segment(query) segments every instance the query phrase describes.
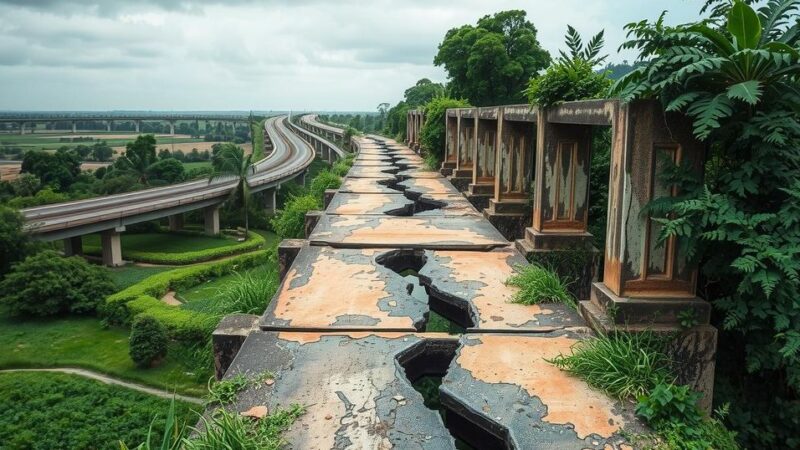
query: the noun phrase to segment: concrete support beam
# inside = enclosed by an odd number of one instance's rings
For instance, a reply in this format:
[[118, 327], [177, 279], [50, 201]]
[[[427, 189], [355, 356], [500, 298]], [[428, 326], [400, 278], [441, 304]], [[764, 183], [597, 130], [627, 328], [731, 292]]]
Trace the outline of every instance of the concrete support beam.
[[121, 243], [121, 232], [125, 231], [125, 227], [119, 227], [114, 229], [101, 232], [102, 261], [105, 266], [112, 267], [122, 266], [124, 263], [122, 258]]
[[175, 135], [175, 123], [174, 121], [170, 121], [168, 122], [170, 131], [170, 135], [173, 136]]
[[109, 120], [107, 121], [106, 122], [106, 130], [107, 132], [111, 132], [112, 130], [112, 125], [113, 121]]
[[20, 134], [23, 135], [25, 134], [25, 129], [26, 123], [24, 122], [20, 122], [19, 125]]
[[220, 228], [219, 205], [213, 205], [207, 207], [203, 209], [204, 223], [204, 230], [206, 235], [212, 236], [216, 236], [220, 234]]
[[258, 321], [260, 317], [256, 315], [240, 314], [233, 314], [224, 317], [216, 328], [212, 334], [212, 341], [216, 380], [221, 380], [228, 368], [231, 364], [241, 348], [245, 340], [250, 333], [258, 328]]
[[277, 188], [271, 188], [273, 189], [268, 189], [264, 191], [263, 196], [264, 194], [264, 206], [267, 212], [271, 214], [274, 214], [277, 208]]
[[169, 231], [179, 231], [183, 229], [184, 225], [184, 218], [183, 214], [176, 214], [168, 217], [169, 225]]
[[304, 247], [308, 245], [308, 241], [303, 239], [285, 239], [280, 242], [277, 250], [279, 267], [279, 280], [283, 280], [296, 257], [302, 249]]
[[140, 133], [141, 123], [141, 121], [139, 120], [134, 120], [135, 131], [137, 134]]
[[299, 182], [302, 186], [305, 186], [306, 184], [306, 178], [307, 172], [305, 171], [298, 176]]
[[64, 253], [66, 257], [75, 256], [83, 256], [82, 240], [82, 236], [74, 236], [76, 237], [67, 238], [63, 240], [64, 248]]

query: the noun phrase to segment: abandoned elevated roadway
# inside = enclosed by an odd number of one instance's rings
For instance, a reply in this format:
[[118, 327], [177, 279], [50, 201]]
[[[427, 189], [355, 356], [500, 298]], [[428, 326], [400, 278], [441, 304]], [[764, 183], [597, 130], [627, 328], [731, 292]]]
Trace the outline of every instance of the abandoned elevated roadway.
[[[170, 228], [180, 228], [182, 222], [181, 213], [200, 209], [204, 211], [205, 229], [207, 234], [219, 234], [219, 207], [226, 200], [238, 181], [230, 176], [221, 176], [210, 180], [206, 179], [121, 194], [31, 208], [22, 211], [25, 221], [25, 229], [36, 238], [43, 240], [65, 239], [66, 254], [81, 253], [80, 236], [87, 234], [101, 232], [103, 247], [104, 263], [111, 265], [121, 265], [121, 257], [119, 249], [119, 234], [128, 225], [170, 216]], [[268, 156], [254, 165], [247, 181], [252, 192], [271, 190], [272, 208], [275, 203], [275, 191], [282, 183], [297, 177], [304, 178], [305, 171], [314, 159], [314, 151], [309, 144], [290, 130], [289, 120], [285, 115], [266, 119], [265, 129], [273, 145], [273, 149]]]
[[240, 412], [264, 405], [271, 412], [299, 403], [307, 410], [284, 435], [291, 449], [535, 449], [630, 449], [623, 436], [645, 431], [634, 415], [633, 402], [613, 400], [547, 362], [593, 334], [575, 308], [564, 304], [521, 305], [510, 301], [518, 290], [504, 283], [528, 261], [441, 173], [422, 170], [423, 159], [407, 146], [379, 137], [354, 137], [352, 143], [359, 153], [339, 190], [327, 193], [325, 211], [306, 215], [307, 240], [284, 240], [279, 248], [282, 283], [262, 316], [234, 315], [224, 318], [213, 335], [218, 377], [230, 378], [238, 375], [261, 380], [268, 372], [272, 383], [252, 383], [230, 407]]

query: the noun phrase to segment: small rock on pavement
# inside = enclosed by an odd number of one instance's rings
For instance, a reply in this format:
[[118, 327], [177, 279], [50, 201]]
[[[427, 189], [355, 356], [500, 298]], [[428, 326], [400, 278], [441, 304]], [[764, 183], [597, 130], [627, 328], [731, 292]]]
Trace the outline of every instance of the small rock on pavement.
[[255, 406], [246, 411], [239, 413], [245, 417], [250, 417], [258, 419], [262, 418], [268, 414], [268, 408], [262, 405], [260, 406]]

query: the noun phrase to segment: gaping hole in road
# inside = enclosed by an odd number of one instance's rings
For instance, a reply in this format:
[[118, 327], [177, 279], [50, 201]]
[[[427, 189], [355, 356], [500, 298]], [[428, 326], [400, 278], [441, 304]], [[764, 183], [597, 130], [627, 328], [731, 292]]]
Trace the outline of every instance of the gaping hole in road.
[[437, 332], [453, 334], [460, 334], [465, 332], [466, 328], [475, 326], [465, 304], [463, 304], [463, 308], [456, 304], [442, 301], [435, 297], [429, 295], [428, 288], [420, 281], [419, 272], [427, 261], [423, 250], [403, 249], [387, 252], [376, 257], [376, 262], [403, 277], [407, 283], [407, 294], [429, 304], [429, 310], [425, 323], [424, 332]]
[[451, 363], [455, 357], [459, 345], [458, 341], [451, 339], [443, 339], [427, 338], [397, 355], [397, 361], [403, 367], [406, 377], [415, 389], [422, 395], [424, 404], [429, 409], [437, 412], [456, 443], [456, 448], [461, 450], [504, 449], [508, 447], [503, 440], [488, 432], [483, 428], [467, 421], [452, 409], [448, 408], [442, 400], [440, 387]]

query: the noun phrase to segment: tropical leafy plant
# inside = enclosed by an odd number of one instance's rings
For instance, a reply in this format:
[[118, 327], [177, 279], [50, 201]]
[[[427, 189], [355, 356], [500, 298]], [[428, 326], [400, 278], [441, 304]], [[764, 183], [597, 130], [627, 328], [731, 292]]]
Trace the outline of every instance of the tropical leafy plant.
[[445, 128], [445, 115], [448, 108], [458, 108], [467, 107], [470, 105], [464, 100], [455, 99], [446, 97], [436, 97], [430, 101], [424, 106], [425, 116], [425, 121], [420, 132], [420, 141], [426, 160], [426, 165], [432, 169], [437, 169], [442, 160], [445, 150], [446, 129]]
[[[663, 225], [662, 239], [676, 235], [689, 254], [702, 262], [701, 294], [723, 312], [720, 360], [733, 359], [732, 367], [745, 367], [751, 379], [738, 381], [745, 386], [765, 386], [760, 392], [772, 403], [777, 398], [795, 402], [800, 385], [800, 311], [796, 306], [800, 293], [800, 126], [797, 113], [800, 109], [799, 0], [769, 0], [756, 10], [745, 1], [710, 0], [704, 9], [712, 14], [707, 20], [676, 26], [666, 26], [663, 13], [654, 23], [646, 20], [626, 26], [630, 40], [622, 47], [640, 51], [641, 65], [613, 85], [612, 92], [626, 101], [642, 98], [658, 98], [667, 111], [686, 114], [693, 124], [695, 136], [708, 145], [705, 179], [678, 183], [682, 195], [672, 200], [663, 199], [649, 209]], [[772, 418], [786, 422], [776, 433], [752, 431], [745, 442], [752, 447], [777, 447], [797, 445], [797, 438], [785, 430], [793, 427], [771, 408]], [[739, 426], [755, 422], [749, 411], [733, 402], [731, 416], [738, 415]], [[761, 404], [752, 398], [747, 404]]]
[[245, 225], [245, 236], [249, 233], [248, 203], [251, 196], [250, 188], [246, 178], [253, 173], [252, 155], [245, 155], [243, 148], [226, 142], [214, 156], [212, 163], [214, 169], [209, 180], [221, 176], [234, 176], [237, 180], [237, 184], [235, 188], [231, 193], [231, 201], [241, 203]]

